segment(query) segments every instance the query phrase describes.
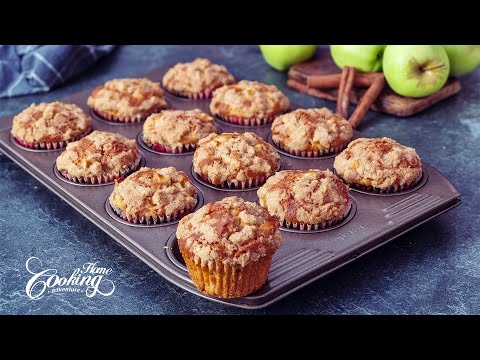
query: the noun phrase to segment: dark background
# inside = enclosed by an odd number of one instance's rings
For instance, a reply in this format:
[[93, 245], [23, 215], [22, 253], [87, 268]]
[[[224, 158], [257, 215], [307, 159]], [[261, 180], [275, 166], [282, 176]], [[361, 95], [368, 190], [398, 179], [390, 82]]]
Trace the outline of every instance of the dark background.
[[[0, 152], [0, 314], [476, 314], [480, 313], [480, 218], [478, 188], [480, 160], [478, 146], [480, 139], [480, 69], [462, 78], [463, 89], [459, 94], [414, 117], [403, 119], [372, 112], [367, 115], [358, 129], [369, 137], [389, 136], [406, 145], [414, 147], [422, 158], [447, 176], [462, 195], [463, 204], [347, 266], [293, 294], [266, 309], [251, 311], [227, 307], [192, 295], [169, 283], [92, 224]], [[19, 112], [33, 102], [52, 101], [73, 93], [94, 87], [112, 78], [140, 75], [154, 68], [202, 56], [227, 66], [237, 78], [256, 80], [277, 85], [294, 102], [306, 107], [326, 106], [334, 110], [335, 104], [291, 91], [285, 85], [286, 75], [270, 68], [263, 60], [257, 46], [121, 46], [115, 52], [69, 83], [47, 94], [0, 100], [0, 116]], [[113, 272], [108, 278], [115, 282], [116, 289], [112, 296], [88, 298], [83, 294], [70, 293], [48, 294], [38, 301], [30, 300], [25, 293], [25, 286], [31, 275], [25, 270], [25, 262], [31, 255], [40, 258], [45, 266], [58, 269], [60, 274], [67, 275], [84, 263], [98, 261], [98, 265], [112, 268]]]

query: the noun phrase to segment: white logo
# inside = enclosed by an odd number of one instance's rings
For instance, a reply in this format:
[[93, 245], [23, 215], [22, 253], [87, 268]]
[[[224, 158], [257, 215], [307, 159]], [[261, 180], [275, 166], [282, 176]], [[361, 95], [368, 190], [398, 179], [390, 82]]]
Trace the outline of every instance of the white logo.
[[[84, 263], [81, 268], [76, 268], [69, 277], [65, 277], [57, 275], [57, 269], [52, 268], [42, 269], [43, 265], [38, 257], [30, 257], [26, 262], [26, 268], [29, 273], [33, 275], [27, 284], [25, 289], [28, 296], [34, 300], [38, 300], [42, 298], [46, 292], [54, 293], [67, 292], [79, 293], [84, 291], [86, 296], [91, 298], [98, 294], [105, 296], [111, 296], [116, 288], [114, 282], [105, 278], [113, 272], [112, 268], [97, 267], [97, 262], [93, 263]], [[31, 270], [39, 267], [38, 271]]]

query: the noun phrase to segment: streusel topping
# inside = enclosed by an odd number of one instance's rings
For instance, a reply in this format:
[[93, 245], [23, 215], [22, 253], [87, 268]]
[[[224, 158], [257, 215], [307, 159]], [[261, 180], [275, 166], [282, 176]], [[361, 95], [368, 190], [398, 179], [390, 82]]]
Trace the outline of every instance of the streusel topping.
[[279, 230], [278, 218], [269, 214], [265, 209], [256, 204], [235, 196], [225, 198], [220, 201], [207, 204], [193, 214], [189, 214], [180, 221], [176, 234], [179, 242], [183, 247], [194, 254], [196, 261], [202, 264], [210, 264], [219, 260], [227, 264], [244, 266], [278, 249], [282, 243], [282, 239]]
[[138, 115], [145, 115], [159, 109], [165, 108], [167, 105], [160, 84], [152, 81], [146, 78], [125, 78], [121, 79], [114, 79], [107, 82], [103, 85], [96, 88], [89, 97], [87, 103], [91, 108], [115, 117], [134, 117]]
[[371, 186], [382, 189], [387, 189], [398, 185], [402, 186], [413, 182], [421, 177], [422, 173], [421, 160], [414, 149], [400, 144], [394, 140], [385, 137], [372, 139], [362, 138], [356, 139], [349, 144], [346, 149], [335, 158], [334, 167], [338, 174], [349, 184], [357, 184], [365, 186]]
[[214, 124], [214, 119], [210, 116], [198, 109], [192, 110], [165, 110], [160, 113], [150, 115], [145, 122], [143, 126], [143, 132], [145, 141], [151, 144], [160, 144], [175, 147], [190, 144], [196, 144], [201, 139], [212, 133], [216, 133], [217, 130]]
[[14, 137], [21, 139], [29, 143], [52, 143], [66, 141], [70, 141], [88, 131], [92, 126], [92, 120], [81, 108], [74, 104], [67, 104], [59, 102], [32, 104], [13, 118], [13, 126], [11, 132]]
[[208, 91], [212, 91], [224, 85], [231, 84], [235, 82], [234, 78], [228, 71], [225, 66], [214, 64], [208, 59], [198, 58], [192, 62], [184, 63], [178, 63], [167, 71], [163, 78], [163, 86], [168, 90], [186, 94], [194, 94]]
[[57, 158], [56, 163], [58, 170], [65, 171], [72, 176], [77, 177], [96, 177], [116, 173], [122, 170], [126, 170], [133, 165], [140, 155], [135, 140], [130, 140], [119, 134], [97, 131], [95, 131], [78, 141], [74, 142], [68, 144], [66, 150]]
[[280, 158], [274, 147], [266, 142], [256, 134], [249, 132], [243, 133], [235, 133], [211, 134], [199, 141], [199, 147], [195, 150], [193, 161], [194, 171], [209, 178], [212, 183], [217, 185], [227, 181], [245, 181], [262, 177], [267, 177], [271, 175], [279, 168], [280, 162]]
[[141, 217], [173, 215], [185, 209], [192, 209], [195, 205], [196, 201], [195, 196], [196, 191], [191, 181], [184, 172], [176, 170], [174, 167], [160, 168], [152, 168], [142, 167], [121, 182], [117, 182], [113, 191], [109, 199], [111, 204], [119, 208], [127, 214], [135, 215]]
[[302, 151], [320, 151], [346, 144], [351, 140], [353, 133], [352, 127], [348, 121], [326, 108], [318, 109], [299, 109], [280, 116], [275, 119], [272, 125], [272, 140], [277, 144], [288, 149]]
[[259, 198], [260, 205], [267, 209], [270, 214], [275, 215], [281, 219], [293, 223], [316, 224], [340, 219], [344, 217], [349, 208], [349, 198], [347, 186], [337, 177], [331, 171], [311, 170], [290, 170], [286, 171], [280, 171], [268, 179], [265, 185], [260, 188], [257, 193]]
[[262, 119], [281, 114], [288, 110], [290, 106], [288, 98], [273, 85], [268, 85], [255, 81], [243, 80], [235, 84], [223, 86], [215, 91], [210, 105], [210, 109], [213, 114], [224, 116], [232, 116], [247, 119]]

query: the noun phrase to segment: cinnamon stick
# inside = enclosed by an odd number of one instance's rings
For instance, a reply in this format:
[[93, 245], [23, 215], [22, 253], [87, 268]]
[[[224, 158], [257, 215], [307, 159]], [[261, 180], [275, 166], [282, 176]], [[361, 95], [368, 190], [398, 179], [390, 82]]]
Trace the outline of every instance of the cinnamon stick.
[[355, 76], [355, 69], [349, 66], [345, 66], [342, 71], [342, 74], [339, 89], [337, 103], [337, 113], [344, 118], [348, 118], [348, 110], [350, 103], [350, 97]]
[[356, 128], [360, 123], [363, 118], [368, 111], [371, 106], [376, 100], [382, 91], [385, 85], [385, 80], [383, 74], [380, 74], [377, 78], [368, 89], [360, 100], [352, 116], [348, 119], [353, 128]]
[[288, 79], [287, 82], [287, 86], [288, 86], [293, 89], [306, 94], [317, 97], [333, 101], [334, 101], [338, 98], [335, 95], [312, 88], [309, 87], [301, 82], [298, 81], [293, 79]]
[[[337, 74], [321, 75], [310, 75], [306, 76], [306, 82], [307, 86], [312, 88], [333, 89], [339, 88], [342, 73]], [[366, 88], [370, 87], [375, 80], [382, 74], [380, 73], [356, 73], [354, 81], [354, 87]]]

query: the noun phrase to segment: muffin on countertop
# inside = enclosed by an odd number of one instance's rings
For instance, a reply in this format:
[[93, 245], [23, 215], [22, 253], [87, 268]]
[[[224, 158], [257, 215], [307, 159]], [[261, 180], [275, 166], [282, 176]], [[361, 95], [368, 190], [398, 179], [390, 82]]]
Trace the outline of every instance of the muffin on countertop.
[[68, 104], [56, 101], [49, 103], [32, 104], [14, 117], [11, 133], [14, 138], [23, 146], [30, 148], [41, 149], [57, 149], [65, 147], [67, 143], [75, 141], [88, 134], [92, 128], [92, 120], [81, 108], [74, 104]]
[[198, 109], [192, 110], [165, 110], [159, 113], [150, 115], [145, 122], [143, 126], [143, 139], [146, 145], [157, 151], [172, 153], [182, 153], [195, 149], [199, 140], [207, 136], [212, 133], [216, 133], [217, 130], [214, 124], [214, 119], [210, 116]]
[[186, 214], [192, 211], [196, 204], [197, 200], [195, 187], [191, 181], [184, 172], [178, 170], [173, 167], [162, 168], [161, 169], [142, 167], [137, 171], [130, 175], [122, 181], [116, 182], [112, 193], [109, 198], [109, 202], [113, 210], [121, 217], [128, 221], [135, 223], [155, 224], [177, 220]]
[[260, 125], [270, 123], [278, 116], [289, 110], [290, 106], [290, 102], [286, 96], [273, 85], [268, 85], [255, 81], [244, 80], [232, 85], [227, 85], [215, 90], [210, 106], [211, 113], [228, 122], [240, 125]]
[[199, 141], [199, 145], [195, 151], [193, 159], [193, 169], [203, 180], [218, 187], [250, 188], [263, 184], [267, 178], [275, 173], [280, 168], [280, 157], [272, 145], [269, 144], [257, 135], [250, 132], [236, 133], [211, 134]]
[[151, 114], [166, 108], [167, 104], [160, 83], [154, 82], [146, 78], [125, 78], [121, 79], [115, 79], [108, 81], [103, 85], [97, 87], [88, 98], [87, 103], [99, 116], [108, 121], [127, 123], [136, 123], [144, 120]]
[[268, 179], [265, 184], [257, 192], [261, 206], [267, 209], [269, 213], [278, 217], [283, 226], [309, 230], [323, 228], [330, 226], [344, 218], [349, 212], [351, 205], [347, 186], [336, 176], [331, 171], [311, 170], [286, 170], [277, 173]]
[[178, 63], [167, 71], [163, 78], [162, 83], [165, 89], [169, 92], [175, 95], [195, 99], [203, 99], [210, 98], [214, 90], [224, 85], [235, 83], [235, 78], [229, 73], [225, 66], [214, 64], [209, 59], [198, 58], [193, 61], [186, 63]]
[[353, 135], [353, 129], [349, 122], [326, 108], [318, 109], [298, 109], [278, 117], [273, 121], [272, 128], [272, 140], [278, 147], [285, 151], [294, 155], [306, 157], [316, 157], [324, 155], [337, 153], [344, 149], [351, 140]]
[[335, 158], [334, 167], [339, 176], [350, 186], [366, 190], [370, 190], [378, 192], [394, 192], [403, 190], [413, 186], [422, 178], [422, 165], [419, 157], [414, 149], [400, 144], [394, 140], [385, 137], [383, 138], [360, 138], [353, 141], [348, 145], [346, 149]]
[[67, 147], [56, 160], [56, 164], [57, 168], [64, 177], [75, 182], [95, 184], [109, 182], [124, 176], [133, 171], [137, 168], [140, 162], [140, 153], [135, 140], [130, 140], [119, 134], [98, 131], [94, 131], [80, 140], [67, 145]]
[[225, 198], [220, 201], [207, 204], [192, 214], [188, 215], [181, 220], [176, 233], [181, 254], [186, 263], [189, 274], [197, 288], [205, 294], [225, 298], [231, 298], [245, 296], [259, 289], [266, 282], [273, 254], [282, 244], [278, 218], [269, 214], [266, 210], [254, 203], [246, 201], [241, 198], [233, 196]]

